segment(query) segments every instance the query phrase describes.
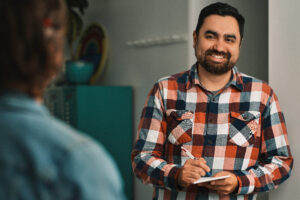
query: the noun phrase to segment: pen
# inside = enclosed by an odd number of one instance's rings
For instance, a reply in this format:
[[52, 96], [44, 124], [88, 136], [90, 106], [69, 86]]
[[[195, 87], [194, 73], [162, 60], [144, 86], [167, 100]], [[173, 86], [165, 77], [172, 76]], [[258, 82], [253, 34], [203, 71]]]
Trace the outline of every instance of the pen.
[[[187, 155], [190, 159], [197, 160], [197, 158], [192, 155], [190, 151], [188, 151], [185, 147], [181, 146], [181, 148]], [[206, 173], [205, 177], [209, 177], [212, 176], [211, 172], [206, 172]]]

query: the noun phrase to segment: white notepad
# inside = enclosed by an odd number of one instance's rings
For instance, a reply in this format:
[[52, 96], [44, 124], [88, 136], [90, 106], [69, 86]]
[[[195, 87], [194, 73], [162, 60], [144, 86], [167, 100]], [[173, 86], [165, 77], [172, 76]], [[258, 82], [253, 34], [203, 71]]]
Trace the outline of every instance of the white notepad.
[[211, 181], [224, 179], [230, 177], [230, 175], [225, 175], [227, 176], [213, 177], [202, 177], [200, 178], [196, 181], [193, 183], [196, 184], [206, 182], [210, 182]]

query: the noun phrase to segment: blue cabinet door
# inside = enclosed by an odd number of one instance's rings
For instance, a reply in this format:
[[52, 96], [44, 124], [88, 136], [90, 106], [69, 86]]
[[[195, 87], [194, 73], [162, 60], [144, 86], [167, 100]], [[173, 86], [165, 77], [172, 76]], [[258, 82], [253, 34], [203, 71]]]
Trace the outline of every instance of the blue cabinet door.
[[77, 114], [77, 128], [88, 134], [96, 140], [101, 142], [111, 154], [114, 158], [122, 174], [125, 186], [125, 191], [128, 199], [133, 199], [132, 192], [133, 194], [133, 188], [132, 171], [130, 157], [132, 146], [133, 125], [132, 118], [132, 87], [96, 86], [78, 86], [76, 94]]
[[73, 87], [57, 87], [53, 89], [49, 89], [45, 97], [45, 104], [54, 115], [87, 134], [99, 142], [110, 152], [117, 164], [123, 177], [125, 188], [125, 192], [128, 198], [129, 199], [133, 199], [133, 178], [130, 157], [132, 146], [133, 125], [132, 106], [132, 87], [110, 86], [75, 86]]

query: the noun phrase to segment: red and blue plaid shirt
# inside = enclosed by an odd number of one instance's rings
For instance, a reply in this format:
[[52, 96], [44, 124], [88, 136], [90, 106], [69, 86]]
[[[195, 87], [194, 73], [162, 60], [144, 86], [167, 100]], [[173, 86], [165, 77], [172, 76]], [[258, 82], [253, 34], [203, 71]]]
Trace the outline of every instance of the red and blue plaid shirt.
[[[280, 109], [277, 97], [268, 84], [254, 78], [238, 72], [236, 67], [233, 68], [231, 79], [225, 87], [216, 93], [211, 93], [201, 86], [197, 72], [197, 67], [195, 64], [190, 70], [159, 80], [150, 91], [144, 107], [139, 125], [136, 143], [132, 152], [132, 164], [134, 172], [144, 183], [149, 183], [154, 185], [153, 199], [256, 199], [256, 192], [267, 191], [275, 188], [290, 176], [293, 160], [288, 142], [287, 133], [283, 114]], [[183, 190], [177, 184], [179, 170], [189, 158], [185, 152], [181, 150], [181, 146], [185, 147], [196, 157], [203, 157], [211, 169], [212, 174], [222, 171], [228, 171], [234, 173], [238, 179], [239, 187], [236, 194], [221, 196], [205, 188], [193, 185]]]

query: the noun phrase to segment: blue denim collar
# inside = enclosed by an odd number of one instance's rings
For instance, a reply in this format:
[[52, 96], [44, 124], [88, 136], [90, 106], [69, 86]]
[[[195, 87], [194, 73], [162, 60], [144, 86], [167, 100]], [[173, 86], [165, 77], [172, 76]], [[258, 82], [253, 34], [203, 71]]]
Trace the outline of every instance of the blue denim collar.
[[38, 103], [36, 100], [29, 96], [24, 93], [10, 90], [11, 91], [6, 91], [1, 94], [0, 99], [0, 110], [11, 110], [21, 112], [33, 112], [37, 114], [43, 115], [47, 115], [50, 113], [49, 112], [46, 107], [42, 104]]

